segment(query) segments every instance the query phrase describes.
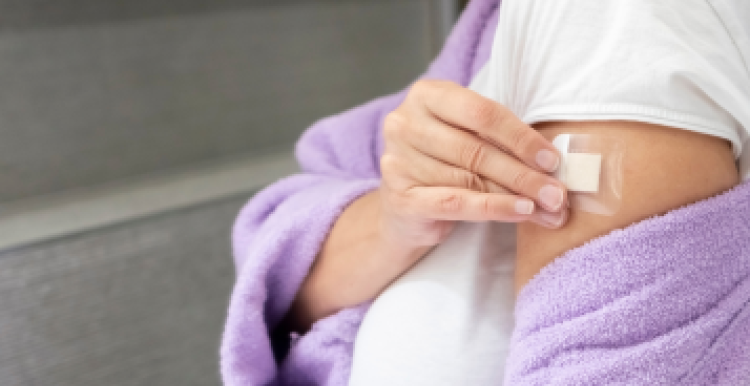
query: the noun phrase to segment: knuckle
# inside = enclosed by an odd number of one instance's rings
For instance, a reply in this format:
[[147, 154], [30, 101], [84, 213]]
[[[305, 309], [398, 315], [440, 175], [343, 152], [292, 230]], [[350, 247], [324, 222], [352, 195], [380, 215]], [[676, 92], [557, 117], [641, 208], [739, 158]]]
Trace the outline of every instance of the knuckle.
[[445, 98], [445, 94], [456, 84], [449, 81], [429, 79], [422, 79], [413, 84], [409, 92], [409, 97], [417, 100], [436, 99], [440, 99]]
[[490, 128], [495, 126], [501, 118], [499, 112], [495, 103], [490, 101], [479, 98], [478, 98], [467, 103], [467, 111], [472, 122], [479, 128]]
[[383, 129], [385, 137], [390, 140], [400, 139], [404, 134], [407, 130], [408, 126], [406, 119], [402, 115], [402, 114], [395, 111], [390, 113], [385, 117]]
[[516, 191], [522, 191], [532, 177], [532, 173], [528, 170], [523, 168], [518, 168], [518, 170], [513, 171], [511, 175], [511, 181], [512, 185]]
[[385, 154], [380, 158], [381, 177], [382, 183], [390, 190], [399, 190], [404, 188], [403, 168], [401, 166], [401, 161], [395, 156], [391, 154]]
[[459, 147], [459, 161], [460, 165], [470, 172], [475, 174], [481, 167], [485, 163], [488, 152], [485, 144], [479, 141], [466, 143]]
[[420, 97], [433, 91], [437, 86], [438, 81], [427, 79], [422, 79], [414, 83], [409, 94], [418, 97]]
[[462, 170], [455, 170], [454, 175], [452, 180], [456, 182], [457, 187], [459, 187], [471, 190], [482, 192], [486, 192], [487, 187], [484, 180], [476, 174]]
[[482, 209], [482, 214], [488, 217], [490, 217], [494, 216], [496, 211], [493, 205], [493, 203], [490, 197], [484, 197], [482, 200], [481, 211]]
[[438, 197], [435, 203], [435, 209], [438, 213], [447, 214], [454, 214], [458, 213], [462, 211], [465, 205], [465, 199], [460, 195], [451, 193]]
[[492, 197], [488, 197], [484, 198], [483, 207], [483, 211], [486, 216], [490, 218], [501, 218], [507, 214], [505, 208], [500, 201], [495, 200], [494, 201]]
[[509, 135], [511, 144], [516, 151], [522, 151], [528, 148], [534, 139], [534, 133], [527, 127], [523, 125], [518, 124], [508, 130], [510, 131]]
[[398, 170], [398, 166], [399, 162], [397, 156], [392, 154], [388, 153], [381, 156], [380, 160], [381, 174], [391, 174]]

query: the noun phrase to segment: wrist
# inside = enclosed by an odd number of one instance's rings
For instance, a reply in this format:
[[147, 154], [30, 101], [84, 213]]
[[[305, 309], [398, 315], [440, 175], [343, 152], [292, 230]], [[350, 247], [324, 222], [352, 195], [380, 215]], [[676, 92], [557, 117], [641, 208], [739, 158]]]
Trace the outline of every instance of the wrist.
[[375, 298], [392, 282], [412, 266], [431, 249], [432, 245], [420, 245], [411, 241], [406, 229], [397, 229], [399, 222], [389, 220], [383, 209], [378, 189], [357, 199], [342, 213], [330, 233], [308, 275], [303, 283], [292, 307], [291, 317], [293, 324], [298, 331], [305, 331], [313, 322], [341, 310]]

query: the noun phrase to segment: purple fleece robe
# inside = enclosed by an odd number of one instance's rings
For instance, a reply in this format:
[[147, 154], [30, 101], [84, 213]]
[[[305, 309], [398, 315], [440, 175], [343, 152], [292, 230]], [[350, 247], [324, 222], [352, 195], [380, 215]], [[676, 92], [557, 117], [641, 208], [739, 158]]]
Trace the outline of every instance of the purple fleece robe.
[[729, 192], [613, 232], [568, 252], [543, 269], [519, 294], [516, 307], [516, 325], [506, 366], [506, 385], [717, 385], [750, 386], [750, 182], [746, 182]]
[[[728, 193], [618, 231], [571, 251], [550, 265], [521, 292], [517, 307], [517, 325], [506, 372], [506, 385], [570, 384], [603, 385], [709, 384], [750, 385], [750, 227], [750, 183]], [[351, 201], [379, 185], [378, 159], [384, 147], [380, 133], [383, 118], [403, 100], [404, 91], [321, 121], [308, 130], [297, 145], [297, 156], [303, 172], [280, 181], [257, 194], [240, 213], [234, 228], [234, 253], [238, 276], [231, 300], [221, 351], [222, 376], [226, 385], [346, 385], [349, 376], [354, 338], [369, 304], [345, 310], [316, 323], [310, 332], [296, 339], [287, 357], [278, 365], [273, 356], [270, 333], [286, 312], [335, 219]], [[497, 21], [498, 0], [472, 0], [442, 51], [423, 77], [452, 80], [465, 86], [489, 57]]]

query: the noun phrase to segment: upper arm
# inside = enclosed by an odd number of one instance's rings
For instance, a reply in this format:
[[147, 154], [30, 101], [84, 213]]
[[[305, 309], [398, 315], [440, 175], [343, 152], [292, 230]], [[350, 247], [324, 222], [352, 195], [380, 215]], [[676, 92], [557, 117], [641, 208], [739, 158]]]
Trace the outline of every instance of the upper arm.
[[572, 133], [589, 134], [603, 131], [623, 141], [626, 147], [626, 153], [623, 163], [623, 184], [622, 207], [612, 216], [602, 216], [571, 210], [569, 221], [562, 229], [551, 230], [529, 223], [519, 225], [517, 236], [518, 240], [516, 282], [519, 289], [546, 265], [559, 255], [594, 238], [652, 216], [713, 196], [730, 188], [740, 182], [731, 146], [728, 141], [720, 138], [669, 127], [630, 121], [593, 122], [551, 122], [535, 125], [538, 130], [550, 140], [560, 133]]

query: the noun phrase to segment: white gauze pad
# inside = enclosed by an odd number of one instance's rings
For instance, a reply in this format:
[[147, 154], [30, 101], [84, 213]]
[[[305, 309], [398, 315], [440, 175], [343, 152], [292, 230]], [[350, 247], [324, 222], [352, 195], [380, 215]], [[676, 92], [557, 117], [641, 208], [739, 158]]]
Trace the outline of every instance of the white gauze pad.
[[598, 192], [599, 188], [602, 158], [602, 154], [576, 153], [569, 153], [562, 164], [562, 181], [566, 186], [569, 191], [578, 192], [588, 192], [593, 193]]

